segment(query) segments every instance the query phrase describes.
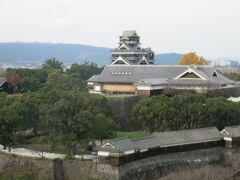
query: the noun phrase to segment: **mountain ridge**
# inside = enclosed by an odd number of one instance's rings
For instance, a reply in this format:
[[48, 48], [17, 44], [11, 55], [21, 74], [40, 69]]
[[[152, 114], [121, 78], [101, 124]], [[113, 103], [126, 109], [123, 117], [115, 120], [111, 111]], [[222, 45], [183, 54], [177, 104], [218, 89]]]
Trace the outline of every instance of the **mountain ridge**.
[[[26, 64], [30, 66], [38, 66], [42, 64], [46, 60], [50, 58], [54, 57], [62, 62], [67, 65], [74, 63], [83, 63], [87, 61], [96, 63], [101, 66], [110, 63], [111, 52], [111, 48], [91, 46], [92, 45], [76, 44], [56, 43], [52, 43], [46, 42], [48, 43], [36, 42], [0, 42], [0, 65], [5, 63], [6, 64], [17, 64], [20, 66]], [[182, 54], [174, 53], [161, 53], [161, 54], [155, 54], [156, 64], [177, 64], [179, 60], [182, 56]]]

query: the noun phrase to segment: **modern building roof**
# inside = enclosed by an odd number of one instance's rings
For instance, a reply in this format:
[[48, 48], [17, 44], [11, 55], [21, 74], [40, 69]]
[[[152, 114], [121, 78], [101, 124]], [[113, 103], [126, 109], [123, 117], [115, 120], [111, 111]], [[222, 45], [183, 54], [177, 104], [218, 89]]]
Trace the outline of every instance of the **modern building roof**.
[[[95, 80], [96, 82], [121, 83], [136, 83], [147, 78], [149, 82], [150, 81], [154, 79], [157, 81], [160, 81], [164, 79], [164, 78], [172, 81], [172, 83], [180, 82], [178, 78], [177, 80], [175, 78], [191, 68], [193, 71], [202, 77], [210, 83], [214, 82], [220, 84], [228, 84], [233, 83], [233, 81], [225, 77], [212, 66], [208, 66], [204, 65], [200, 66], [178, 65], [107, 65], [102, 72]], [[217, 77], [212, 76], [215, 73], [217, 73]], [[130, 72], [128, 73], [121, 73], [119, 72]], [[200, 81], [203, 82], [204, 80]]]

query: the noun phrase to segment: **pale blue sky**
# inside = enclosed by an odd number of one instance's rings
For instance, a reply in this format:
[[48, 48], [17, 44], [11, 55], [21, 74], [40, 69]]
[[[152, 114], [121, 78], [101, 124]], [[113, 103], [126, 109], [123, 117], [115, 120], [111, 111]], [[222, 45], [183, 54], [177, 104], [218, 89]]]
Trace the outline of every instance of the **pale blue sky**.
[[143, 46], [151, 46], [155, 52], [159, 53], [166, 52], [176, 52], [183, 53], [189, 51], [195, 51], [199, 54], [206, 57], [240, 57], [240, 0], [120, 0], [23, 0], [0, 0], [0, 42], [17, 41], [25, 41], [30, 42], [34, 41], [45, 42], [77, 43], [108, 47], [112, 48], [115, 47], [119, 36], [123, 30], [136, 30], [141, 37]]

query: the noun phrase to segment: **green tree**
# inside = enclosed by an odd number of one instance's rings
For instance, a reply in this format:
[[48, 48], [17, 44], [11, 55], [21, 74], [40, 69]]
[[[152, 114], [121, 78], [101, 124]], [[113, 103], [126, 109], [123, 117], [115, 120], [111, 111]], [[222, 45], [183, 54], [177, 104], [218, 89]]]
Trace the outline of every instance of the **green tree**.
[[25, 92], [35, 92], [39, 90], [47, 80], [48, 73], [46, 70], [40, 69], [29, 69], [25, 68], [21, 69], [13, 69], [9, 68], [7, 71], [7, 78], [8, 78], [10, 82], [14, 82], [13, 84], [19, 85], [18, 86], [20, 91], [24, 93]]
[[161, 131], [171, 129], [169, 130], [174, 130], [191, 128], [195, 128], [203, 126], [203, 121], [206, 117], [205, 106], [205, 100], [206, 100], [205, 96], [201, 95], [187, 94], [182, 95], [178, 95], [170, 98], [166, 96], [152, 97], [137, 104], [133, 109], [131, 115], [131, 121], [135, 127], [152, 132], [157, 131]]
[[19, 100], [20, 99], [10, 99], [5, 96], [7, 95], [0, 95], [1, 106], [0, 109], [0, 145], [1, 143], [4, 147], [5, 150], [7, 146], [9, 147], [14, 143], [14, 139], [16, 135], [17, 131], [19, 131], [22, 123], [23, 123], [24, 119], [24, 117], [22, 117], [20, 113], [22, 109], [21, 108], [21, 104]]
[[220, 129], [222, 129], [226, 126], [232, 125], [236, 125], [240, 124], [240, 119], [239, 121], [240, 113], [240, 106], [235, 102], [228, 101], [226, 98], [219, 97], [217, 98], [211, 98], [207, 99], [206, 104], [206, 111], [207, 117], [205, 123], [206, 125], [211, 126], [216, 126]]
[[111, 118], [106, 116], [107, 115], [101, 114], [97, 114], [95, 119], [93, 129], [91, 130], [95, 139], [100, 139], [102, 146], [102, 140], [106, 138], [110, 138], [113, 137], [113, 132], [114, 132], [116, 128], [116, 124]]
[[[52, 100], [48, 98], [44, 101], [49, 102], [47, 107], [45, 116], [46, 124], [46, 128], [48, 132], [51, 142], [55, 143], [59, 143], [65, 145], [68, 150], [68, 155], [72, 157], [75, 153], [76, 146], [82, 144], [82, 142], [96, 138], [107, 137], [111, 136], [112, 128], [112, 122], [108, 107], [105, 100], [102, 99], [97, 96], [93, 96], [86, 93], [80, 93], [72, 90], [68, 91], [61, 90], [55, 89], [51, 96]], [[104, 121], [109, 129], [107, 132], [102, 126], [102, 122], [98, 125], [99, 121]], [[52, 91], [51, 89], [48, 93]]]
[[63, 71], [63, 63], [59, 61], [54, 58], [52, 58], [45, 61], [45, 62], [42, 66], [42, 68], [49, 71], [50, 70], [57, 69], [61, 71]]
[[83, 92], [83, 91], [87, 92], [87, 87], [86, 82], [78, 78], [72, 77], [66, 74], [64, 74], [59, 70], [51, 70], [53, 71], [49, 72], [46, 83], [44, 85], [43, 89], [45, 89], [48, 91], [54, 89], [56, 89], [64, 91], [70, 91]]
[[37, 93], [25, 93], [21, 99], [21, 110], [22, 108], [21, 114], [24, 118], [25, 120], [22, 125], [24, 128], [25, 129], [33, 129], [33, 132], [35, 136], [38, 135], [39, 126], [41, 126], [41, 121], [40, 117], [41, 111], [40, 113], [41, 101], [41, 96], [39, 92], [35, 92]]
[[167, 119], [171, 116], [167, 116], [172, 112], [169, 111], [173, 110], [168, 108], [169, 98], [166, 96], [161, 96], [157, 97], [153, 97], [149, 99], [142, 101], [134, 107], [131, 113], [131, 117], [130, 119], [134, 126], [151, 132], [161, 130], [159, 129], [164, 129], [168, 128], [168, 123], [166, 122], [170, 119]]
[[206, 110], [205, 104], [206, 98], [204, 95], [194, 94], [186, 94], [182, 95], [174, 96], [175, 97], [171, 98], [171, 106], [173, 106], [177, 111], [178, 112], [177, 115], [178, 116], [176, 120], [180, 122], [179, 125], [178, 129], [184, 128], [182, 129], [184, 129], [201, 127], [202, 125], [203, 120], [206, 118], [206, 113], [205, 108]]
[[100, 74], [102, 70], [102, 68], [99, 68], [95, 63], [91, 63], [87, 62], [83, 64], [73, 64], [70, 69], [67, 69], [67, 74], [68, 74], [76, 78], [81, 78], [79, 79], [85, 80], [89, 79], [92, 75], [96, 74]]

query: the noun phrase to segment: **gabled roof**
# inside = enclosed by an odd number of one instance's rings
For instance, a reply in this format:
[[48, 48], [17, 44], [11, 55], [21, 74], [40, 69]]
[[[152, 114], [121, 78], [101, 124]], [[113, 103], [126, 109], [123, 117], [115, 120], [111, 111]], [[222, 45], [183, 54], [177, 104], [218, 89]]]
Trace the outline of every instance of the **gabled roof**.
[[99, 75], [94, 75], [86, 81], [91, 82], [97, 81], [96, 80]]
[[131, 65], [132, 64], [131, 61], [130, 61], [125, 58], [121, 56], [119, 56], [113, 63], [112, 61], [112, 65], [123, 65], [121, 64], [117, 64], [118, 61], [121, 61], [125, 63], [125, 65]]
[[8, 81], [4, 78], [1, 78], [0, 81], [0, 86], [1, 86], [6, 82]]
[[143, 55], [141, 59], [140, 59], [138, 64], [141, 65], [143, 61], [144, 62], [146, 62], [144, 63], [148, 65], [149, 64], [145, 56]]
[[112, 145], [117, 151], [122, 152], [130, 150], [134, 150], [135, 148], [134, 144], [133, 143], [130, 139], [126, 138], [116, 138], [118, 139], [113, 139], [109, 140], [109, 142], [108, 143]]
[[[212, 141], [217, 141], [222, 140], [221, 134], [220, 133], [216, 127], [206, 127], [208, 128], [188, 129], [186, 130], [172, 131], [157, 133], [153, 134], [153, 135], [148, 137], [131, 140], [127, 138], [110, 139], [108, 143], [107, 143], [99, 149], [102, 151], [114, 152], [123, 153], [127, 151], [133, 150], [137, 151], [140, 150], [145, 150], [153, 148], [177, 146], [181, 146], [182, 145], [200, 143]], [[238, 130], [240, 129], [239, 125]]]
[[[126, 65], [107, 65], [102, 72], [96, 79], [96, 82], [104, 82], [125, 83], [136, 83], [144, 79], [153, 79], [158, 78], [160, 79], [165, 78], [175, 83], [178, 82], [182, 82], [177, 79], [177, 81], [174, 81], [175, 78], [181, 74], [189, 69], [190, 67], [186, 65]], [[230, 84], [235, 82], [225, 77], [220, 73], [218, 73], [218, 77], [213, 77], [213, 74], [215, 70], [215, 68], [211, 66], [198, 66], [197, 70], [193, 70], [197, 72], [207, 80], [206, 83], [210, 83], [215, 82], [218, 84]], [[114, 73], [115, 72], [130, 72], [130, 75], [128, 76], [117, 75], [113, 75]], [[205, 81], [200, 79], [198, 83], [203, 83], [201, 82]], [[185, 81], [183, 82], [187, 82], [189, 81]]]
[[[228, 126], [224, 128], [223, 132], [222, 130], [221, 133], [226, 135], [227, 136], [228, 136], [228, 133], [231, 138], [232, 137], [240, 137], [240, 125], [236, 126]], [[224, 133], [224, 130], [227, 132], [227, 134]]]
[[189, 73], [191, 73], [195, 74], [195, 76], [202, 79], [202, 80], [206, 80], [207, 79], [206, 74], [205, 74], [201, 71], [196, 70], [198, 69], [192, 69], [191, 67], [189, 68], [185, 71], [175, 78], [175, 79], [179, 79], [185, 77], [183, 76]]
[[121, 48], [124, 47], [128, 50], [133, 49], [126, 43], [122, 43], [120, 47], [116, 48], [119, 50], [123, 49]]

